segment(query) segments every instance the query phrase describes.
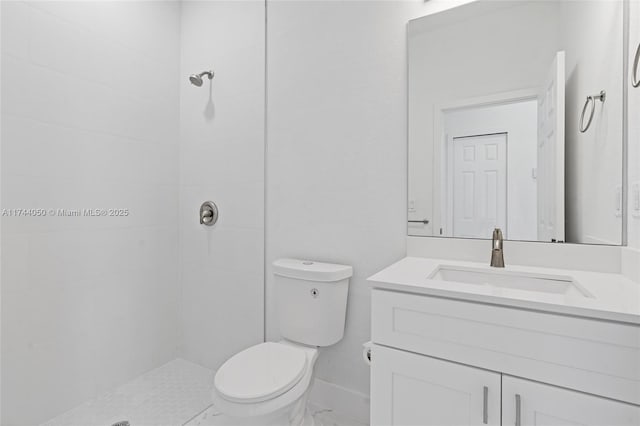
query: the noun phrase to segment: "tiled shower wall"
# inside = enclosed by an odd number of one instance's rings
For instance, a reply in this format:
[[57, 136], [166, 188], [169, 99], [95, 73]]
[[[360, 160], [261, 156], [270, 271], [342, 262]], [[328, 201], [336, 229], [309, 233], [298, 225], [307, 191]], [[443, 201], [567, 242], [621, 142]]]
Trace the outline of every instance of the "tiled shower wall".
[[2, 1], [2, 101], [1, 204], [4, 209], [129, 209], [128, 217], [52, 217], [2, 217], [2, 425], [34, 425], [178, 356], [179, 332], [178, 228], [179, 2], [38, 2]]
[[[180, 133], [180, 239], [182, 302], [183, 357], [211, 369], [217, 369], [226, 359], [239, 351], [263, 340], [264, 236], [264, 191], [265, 9], [264, 1], [183, 1], [181, 14]], [[200, 226], [198, 214], [201, 203], [209, 199], [218, 205], [220, 215], [216, 227]], [[201, 88], [189, 84], [188, 75], [210, 69], [214, 70], [215, 76], [211, 82], [206, 79]]]
[[[2, 345], [4, 350], [2, 361], [2, 425], [34, 425], [168, 361], [179, 356], [215, 369], [229, 356], [263, 339], [264, 163], [265, 1], [115, 2], [111, 1], [69, 2], [2, 1], [2, 207], [8, 209], [45, 209], [46, 217], [2, 217]], [[57, 209], [128, 209], [125, 217], [61, 217]], [[218, 203], [221, 219], [213, 229], [198, 224], [198, 208], [205, 199]], [[213, 68], [216, 78], [199, 88], [189, 85], [187, 75]]]

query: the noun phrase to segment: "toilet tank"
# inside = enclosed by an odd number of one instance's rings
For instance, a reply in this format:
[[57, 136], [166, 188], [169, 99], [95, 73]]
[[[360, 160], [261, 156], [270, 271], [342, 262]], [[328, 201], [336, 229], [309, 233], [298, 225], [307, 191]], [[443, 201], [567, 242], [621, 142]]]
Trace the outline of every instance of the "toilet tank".
[[344, 334], [349, 280], [352, 275], [353, 271], [351, 266], [296, 259], [279, 259], [272, 264], [275, 277], [275, 290], [276, 308], [281, 336], [288, 340], [312, 346], [330, 346], [341, 340]]

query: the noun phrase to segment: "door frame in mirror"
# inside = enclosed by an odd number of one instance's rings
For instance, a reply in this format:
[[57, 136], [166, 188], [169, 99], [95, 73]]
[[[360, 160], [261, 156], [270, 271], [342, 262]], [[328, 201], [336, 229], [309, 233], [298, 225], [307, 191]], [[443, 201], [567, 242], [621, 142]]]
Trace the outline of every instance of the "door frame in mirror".
[[449, 112], [466, 108], [479, 108], [502, 104], [513, 103], [537, 99], [538, 95], [538, 90], [534, 88], [498, 93], [485, 96], [473, 97], [435, 105], [434, 110], [434, 132], [433, 136], [434, 144], [434, 158], [440, 160], [434, 162], [433, 171], [433, 198], [439, 200], [440, 209], [433, 209], [432, 230], [440, 229], [440, 235], [431, 235], [437, 237], [442, 237], [442, 228], [452, 229], [448, 219], [448, 214], [451, 210], [451, 187], [446, 191], [442, 191], [442, 183], [447, 181], [447, 169], [451, 167], [448, 151], [448, 141], [444, 129], [444, 117]]

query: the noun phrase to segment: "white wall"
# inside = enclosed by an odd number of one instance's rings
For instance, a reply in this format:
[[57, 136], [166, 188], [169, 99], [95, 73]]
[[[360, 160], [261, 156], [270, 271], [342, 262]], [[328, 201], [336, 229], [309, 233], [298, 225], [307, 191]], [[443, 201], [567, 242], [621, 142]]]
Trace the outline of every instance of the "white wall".
[[[182, 353], [185, 358], [211, 368], [218, 368], [229, 356], [264, 339], [263, 307], [264, 275], [264, 187], [265, 3], [261, 1], [182, 1], [180, 74], [180, 249], [184, 340]], [[201, 202], [212, 200], [219, 206], [220, 216], [217, 224], [210, 228], [199, 224], [198, 213]], [[190, 85], [187, 76], [206, 69], [213, 69], [216, 75], [210, 84], [207, 79], [201, 88]]]
[[526, 101], [482, 107], [454, 110], [445, 114], [444, 130], [451, 137], [466, 136], [507, 132], [507, 225], [505, 238], [513, 240], [537, 241], [537, 185], [532, 172], [537, 166], [537, 100]]
[[179, 298], [177, 254], [178, 176], [177, 164], [178, 146], [178, 4], [174, 2], [26, 2], [1, 2], [2, 11], [2, 208], [129, 208], [129, 217], [2, 217], [2, 425], [35, 425], [177, 356], [179, 338]]
[[[622, 179], [622, 115], [623, 101], [622, 97], [623, 11], [622, 1], [582, 1], [578, 2], [562, 2], [560, 20], [563, 24], [561, 38], [562, 47], [566, 52], [566, 73], [567, 77], [566, 92], [565, 168], [566, 184], [566, 241], [578, 243], [621, 244], [622, 218], [620, 214], [616, 215], [616, 191], [621, 191]], [[596, 94], [606, 89], [607, 97], [605, 103], [597, 102], [595, 115], [590, 129], [585, 133], [579, 133], [579, 119], [587, 95]], [[585, 31], [585, 28], [602, 28], [598, 31]]]

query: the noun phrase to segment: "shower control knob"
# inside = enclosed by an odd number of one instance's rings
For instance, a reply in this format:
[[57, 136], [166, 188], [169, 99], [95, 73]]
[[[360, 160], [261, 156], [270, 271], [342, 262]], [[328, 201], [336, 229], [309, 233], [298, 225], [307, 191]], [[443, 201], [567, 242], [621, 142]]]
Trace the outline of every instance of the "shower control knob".
[[213, 226], [217, 222], [219, 214], [216, 204], [211, 201], [205, 201], [200, 208], [200, 224], [208, 226]]

